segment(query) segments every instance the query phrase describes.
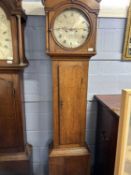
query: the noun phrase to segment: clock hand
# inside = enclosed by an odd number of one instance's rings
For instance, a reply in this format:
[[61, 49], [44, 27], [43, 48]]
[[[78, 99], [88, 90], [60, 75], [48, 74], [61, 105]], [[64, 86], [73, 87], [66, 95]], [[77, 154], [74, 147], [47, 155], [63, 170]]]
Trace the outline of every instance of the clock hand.
[[61, 28], [55, 28], [50, 30], [58, 30], [62, 29], [65, 30], [67, 28], [63, 27], [59, 27]]
[[59, 29], [68, 30], [72, 30], [70, 31], [75, 30], [85, 30], [83, 29], [88, 30], [88, 28], [70, 28], [63, 27], [59, 28], [51, 29], [53, 30], [61, 30]]
[[88, 30], [88, 28], [87, 28], [70, 28], [67, 30], [85, 30], [83, 29]]

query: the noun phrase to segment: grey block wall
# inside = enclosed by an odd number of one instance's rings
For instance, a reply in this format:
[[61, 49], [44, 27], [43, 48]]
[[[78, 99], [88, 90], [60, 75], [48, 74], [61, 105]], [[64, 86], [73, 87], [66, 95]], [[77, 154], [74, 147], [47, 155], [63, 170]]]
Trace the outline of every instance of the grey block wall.
[[[31, 65], [25, 70], [24, 77], [25, 98], [26, 116], [26, 127], [27, 139], [29, 143], [33, 145], [33, 157], [34, 175], [48, 175], [48, 145], [52, 139], [52, 132], [53, 134], [52, 125], [52, 91], [51, 62], [49, 57], [45, 53], [45, 18], [41, 17], [29, 16], [28, 19], [25, 34], [26, 51], [26, 55]], [[125, 23], [125, 19], [120, 19], [102, 18], [98, 20], [97, 54], [97, 56], [93, 57], [90, 62], [89, 75], [88, 102], [87, 100], [87, 118], [86, 139], [93, 153], [95, 146], [96, 116], [97, 109], [96, 107], [96, 103], [93, 99], [94, 94], [117, 94], [121, 93], [121, 89], [126, 88], [131, 88], [131, 62], [125, 62], [121, 61], [121, 56]]]

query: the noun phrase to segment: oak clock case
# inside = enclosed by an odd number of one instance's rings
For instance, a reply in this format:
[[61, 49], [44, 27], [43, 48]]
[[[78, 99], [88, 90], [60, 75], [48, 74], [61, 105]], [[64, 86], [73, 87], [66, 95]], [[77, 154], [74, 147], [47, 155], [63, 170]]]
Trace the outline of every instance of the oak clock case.
[[28, 66], [28, 63], [25, 56], [24, 51], [24, 28], [26, 21], [26, 17], [22, 9], [20, 0], [16, 1], [17, 0], [1, 0], [0, 3], [0, 174], [14, 174], [29, 175], [31, 172], [31, 146], [26, 143], [26, 138], [24, 132], [25, 128], [24, 127], [24, 108], [23, 87], [23, 74], [24, 68]]
[[53, 0], [55, 1], [48, 0], [43, 1], [45, 7], [46, 15], [46, 53], [51, 56], [52, 62], [53, 91], [53, 116], [54, 120], [53, 129], [54, 127], [53, 143], [50, 148], [49, 157], [49, 175], [65, 175], [69, 174], [74, 175], [90, 175], [90, 159], [91, 155], [88, 146], [85, 142], [86, 118], [87, 95], [88, 83], [88, 67], [90, 58], [96, 54], [96, 39], [97, 17], [99, 10], [99, 1], [93, 0]]

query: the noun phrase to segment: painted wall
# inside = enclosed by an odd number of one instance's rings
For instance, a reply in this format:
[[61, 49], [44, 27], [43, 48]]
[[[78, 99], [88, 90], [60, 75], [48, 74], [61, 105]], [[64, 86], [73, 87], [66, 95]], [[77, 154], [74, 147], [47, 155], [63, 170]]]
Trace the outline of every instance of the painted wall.
[[[45, 54], [45, 18], [41, 17], [30, 16], [28, 19], [26, 28], [25, 32], [26, 48], [26, 54], [29, 61], [30, 65], [26, 70], [24, 74], [25, 99], [26, 113], [26, 117], [27, 139], [29, 143], [33, 145], [33, 159], [34, 171], [35, 175], [47, 175], [48, 167], [48, 145], [52, 139], [52, 132], [53, 134], [52, 125], [52, 87], [51, 66], [51, 62], [49, 58]], [[125, 62], [121, 61], [121, 56], [125, 23], [125, 19], [121, 19], [101, 18], [98, 22], [97, 52], [97, 56], [93, 57], [90, 62], [89, 77], [88, 106], [87, 117], [87, 130], [86, 128], [87, 137], [86, 139], [93, 153], [94, 152], [95, 142], [96, 118], [96, 103], [93, 99], [94, 94], [117, 94], [121, 93], [121, 89], [126, 88], [131, 88], [131, 62]]]

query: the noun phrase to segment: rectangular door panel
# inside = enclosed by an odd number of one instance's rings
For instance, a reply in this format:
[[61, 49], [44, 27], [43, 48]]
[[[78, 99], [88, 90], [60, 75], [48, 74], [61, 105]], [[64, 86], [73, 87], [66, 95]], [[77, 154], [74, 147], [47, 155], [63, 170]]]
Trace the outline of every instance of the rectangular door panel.
[[15, 90], [13, 84], [14, 84], [12, 79], [11, 81], [11, 76], [10, 76], [6, 78], [6, 76], [0, 76], [0, 148], [3, 148], [17, 146], [16, 140], [17, 138], [17, 128], [15, 106], [16, 106], [15, 97]]
[[67, 61], [69, 62], [60, 62], [59, 67], [59, 105], [60, 125], [60, 143], [61, 145], [70, 144], [79, 144], [83, 142], [84, 142], [85, 136], [85, 131], [86, 111], [86, 104], [87, 84], [87, 71], [88, 66], [87, 62], [82, 62], [76, 61], [78, 62], [73, 62]]

